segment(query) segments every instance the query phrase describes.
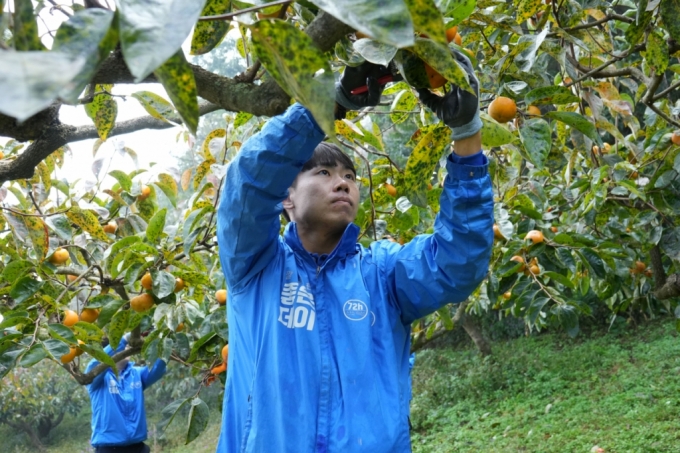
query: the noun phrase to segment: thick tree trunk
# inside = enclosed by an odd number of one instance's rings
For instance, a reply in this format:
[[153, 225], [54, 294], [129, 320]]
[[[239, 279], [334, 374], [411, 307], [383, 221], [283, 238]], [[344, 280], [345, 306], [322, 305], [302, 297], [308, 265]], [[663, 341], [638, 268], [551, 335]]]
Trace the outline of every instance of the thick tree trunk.
[[482, 356], [488, 356], [492, 354], [492, 350], [490, 342], [483, 336], [482, 331], [480, 327], [478, 322], [472, 317], [468, 315], [464, 315], [462, 325], [464, 329], [473, 341], [477, 347]]

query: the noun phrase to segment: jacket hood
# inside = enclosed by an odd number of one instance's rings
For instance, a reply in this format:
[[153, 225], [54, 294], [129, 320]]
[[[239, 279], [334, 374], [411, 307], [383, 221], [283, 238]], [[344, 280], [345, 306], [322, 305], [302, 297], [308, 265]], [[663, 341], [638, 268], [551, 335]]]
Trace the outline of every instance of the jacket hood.
[[[355, 223], [349, 223], [342, 236], [340, 241], [329, 257], [343, 258], [357, 253], [357, 241], [360, 229]], [[305, 254], [314, 258], [318, 254], [313, 254], [305, 250], [298, 235], [297, 227], [295, 222], [291, 222], [286, 225], [284, 233], [284, 240], [296, 252]]]

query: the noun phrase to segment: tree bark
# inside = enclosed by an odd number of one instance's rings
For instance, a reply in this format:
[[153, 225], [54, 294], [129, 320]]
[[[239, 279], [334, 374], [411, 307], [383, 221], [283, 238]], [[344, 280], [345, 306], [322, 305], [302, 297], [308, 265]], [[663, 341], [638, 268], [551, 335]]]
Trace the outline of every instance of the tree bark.
[[680, 274], [676, 273], [668, 276], [664, 284], [661, 288], [655, 290], [654, 295], [658, 300], [663, 300], [675, 297], [680, 297]]
[[460, 323], [468, 335], [474, 342], [482, 356], [488, 356], [492, 354], [492, 350], [490, 344], [483, 335], [481, 328], [475, 319], [465, 313], [465, 307], [469, 304], [469, 300], [464, 300], [458, 307], [455, 315], [453, 319], [454, 323]]

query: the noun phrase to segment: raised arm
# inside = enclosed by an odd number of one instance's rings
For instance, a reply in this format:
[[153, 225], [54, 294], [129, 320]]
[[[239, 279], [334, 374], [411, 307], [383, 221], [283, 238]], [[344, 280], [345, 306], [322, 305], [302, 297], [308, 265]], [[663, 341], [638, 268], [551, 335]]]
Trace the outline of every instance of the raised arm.
[[[127, 338], [124, 336], [120, 341], [118, 347], [114, 350], [109, 344], [103, 349], [110, 357], [117, 353], [123, 351], [126, 347], [128, 343]], [[105, 373], [103, 372], [94, 378], [92, 382], [86, 387], [89, 389], [95, 389], [104, 383], [104, 377]], [[85, 371], [86, 374], [99, 364], [100, 362], [93, 358], [88, 364]]]
[[466, 71], [475, 95], [454, 86], [443, 98], [427, 90], [419, 90], [420, 99], [446, 124], [451, 128], [454, 150], [447, 160], [447, 176], [440, 202], [440, 211], [435, 221], [434, 234], [419, 236], [404, 247], [387, 255], [385, 271], [392, 289], [393, 300], [398, 304], [403, 323], [409, 323], [432, 312], [449, 302], [461, 302], [471, 294], [487, 274], [493, 240], [493, 198], [491, 181], [488, 172], [488, 161], [481, 151], [481, 133], [482, 123], [479, 116], [479, 84], [469, 59], [459, 52], [452, 52], [458, 63]]
[[236, 291], [254, 275], [261, 271], [273, 258], [277, 250], [280, 225], [281, 202], [287, 197], [288, 190], [306, 161], [311, 157], [316, 146], [323, 139], [324, 134], [313, 119], [311, 113], [299, 104], [294, 104], [283, 114], [273, 118], [255, 135], [248, 140], [228, 168], [218, 211], [217, 232], [222, 267], [230, 289]]
[[399, 250], [397, 245], [389, 243], [392, 248], [385, 258], [385, 270], [393, 299], [399, 307], [402, 323], [407, 324], [432, 312], [448, 303], [462, 302], [471, 294], [487, 274], [493, 240], [493, 203], [492, 186], [487, 170], [488, 163], [484, 155], [478, 155], [481, 165], [469, 165], [454, 162], [461, 159], [452, 154], [447, 161], [448, 174], [440, 201], [440, 211], [435, 221], [434, 234], [418, 236]]
[[167, 366], [165, 361], [161, 359], [157, 359], [150, 371], [146, 366], [142, 367], [141, 378], [143, 389], [145, 390], [156, 382], [162, 378], [166, 371]]

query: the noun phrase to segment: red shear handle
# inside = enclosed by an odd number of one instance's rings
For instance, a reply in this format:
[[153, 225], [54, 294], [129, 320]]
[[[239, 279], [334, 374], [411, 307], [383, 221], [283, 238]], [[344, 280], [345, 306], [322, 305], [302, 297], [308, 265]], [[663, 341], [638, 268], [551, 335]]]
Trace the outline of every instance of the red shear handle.
[[[353, 95], [360, 94], [364, 93], [368, 91], [368, 87], [367, 85], [363, 85], [352, 90], [349, 92]], [[389, 82], [393, 81], [393, 76], [388, 74], [377, 79], [377, 80], [380, 85], [384, 85], [388, 83]]]

